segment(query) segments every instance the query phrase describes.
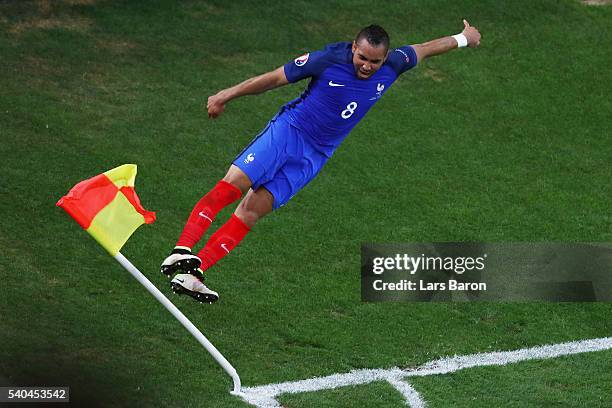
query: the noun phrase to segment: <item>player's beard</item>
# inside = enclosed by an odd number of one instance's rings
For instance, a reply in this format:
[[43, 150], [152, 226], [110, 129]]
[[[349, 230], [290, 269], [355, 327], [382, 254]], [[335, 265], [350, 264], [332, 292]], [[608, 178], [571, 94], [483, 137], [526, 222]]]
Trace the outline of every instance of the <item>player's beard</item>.
[[371, 77], [373, 73], [373, 71], [368, 71], [370, 72], [366, 73], [360, 69], [358, 69], [358, 78], [363, 79], [367, 79]]

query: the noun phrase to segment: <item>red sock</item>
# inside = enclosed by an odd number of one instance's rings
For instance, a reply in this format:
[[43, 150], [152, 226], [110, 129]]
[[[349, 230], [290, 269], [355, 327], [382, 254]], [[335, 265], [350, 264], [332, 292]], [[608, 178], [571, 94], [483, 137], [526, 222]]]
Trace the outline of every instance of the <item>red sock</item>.
[[227, 182], [222, 180], [217, 183], [213, 189], [200, 199], [192, 211], [184, 228], [176, 245], [191, 248], [199, 241], [210, 225], [219, 211], [228, 205], [239, 199], [242, 194], [238, 188]]
[[205, 246], [197, 255], [202, 261], [201, 268], [203, 272], [212, 266], [237, 246], [251, 229], [233, 213], [231, 218], [213, 234]]

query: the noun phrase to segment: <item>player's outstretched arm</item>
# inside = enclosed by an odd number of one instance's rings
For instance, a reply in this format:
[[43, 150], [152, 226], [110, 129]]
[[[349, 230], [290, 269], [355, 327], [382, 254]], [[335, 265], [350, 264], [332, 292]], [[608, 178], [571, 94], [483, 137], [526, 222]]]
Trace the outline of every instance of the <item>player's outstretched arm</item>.
[[285, 75], [283, 65], [279, 68], [269, 72], [246, 80], [232, 87], [223, 90], [208, 98], [207, 107], [209, 118], [216, 118], [224, 111], [226, 103], [233, 99], [243, 96], [257, 94], [288, 84], [288, 81]]
[[463, 20], [464, 28], [460, 34], [453, 36], [444, 37], [420, 44], [413, 45], [417, 55], [418, 62], [420, 62], [424, 59], [433, 56], [442, 54], [459, 47], [467, 46], [471, 48], [479, 47], [481, 36], [477, 28], [473, 27], [465, 20]]

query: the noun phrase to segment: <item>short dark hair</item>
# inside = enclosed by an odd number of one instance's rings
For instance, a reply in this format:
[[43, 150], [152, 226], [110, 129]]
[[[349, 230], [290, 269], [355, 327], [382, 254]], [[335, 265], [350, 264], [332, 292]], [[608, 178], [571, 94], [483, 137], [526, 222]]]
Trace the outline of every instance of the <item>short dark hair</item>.
[[390, 41], [389, 36], [385, 30], [381, 26], [373, 24], [361, 29], [355, 38], [356, 43], [365, 38], [370, 45], [377, 47], [382, 45], [388, 50], [390, 45]]

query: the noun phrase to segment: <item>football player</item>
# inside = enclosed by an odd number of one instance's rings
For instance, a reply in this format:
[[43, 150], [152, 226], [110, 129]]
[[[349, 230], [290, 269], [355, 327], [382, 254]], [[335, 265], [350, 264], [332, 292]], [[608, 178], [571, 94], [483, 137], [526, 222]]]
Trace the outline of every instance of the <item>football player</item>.
[[[310, 78], [307, 87], [299, 97], [283, 106], [267, 125], [234, 160], [226, 174], [194, 207], [173, 251], [162, 263], [161, 272], [169, 276], [179, 272], [170, 282], [174, 292], [187, 294], [199, 301], [211, 303], [218, 299], [218, 293], [210, 289], [203, 283], [204, 272], [233, 250], [262, 217], [285, 204], [316, 176], [340, 144], [377, 101], [386, 93], [401, 74], [411, 69], [424, 59], [462, 47], [478, 47], [481, 37], [479, 31], [465, 20], [462, 33], [422, 43], [390, 49], [389, 36], [381, 26], [373, 25], [363, 28], [352, 42], [340, 42], [327, 45], [325, 49], [305, 54], [270, 72], [249, 79], [209, 97], [207, 105], [208, 116], [213, 119], [222, 114], [228, 102], [241, 96], [257, 94], [291, 83]], [[228, 221], [213, 234], [204, 247], [195, 256], [191, 251], [211, 224], [220, 210], [240, 199], [245, 194]]]

